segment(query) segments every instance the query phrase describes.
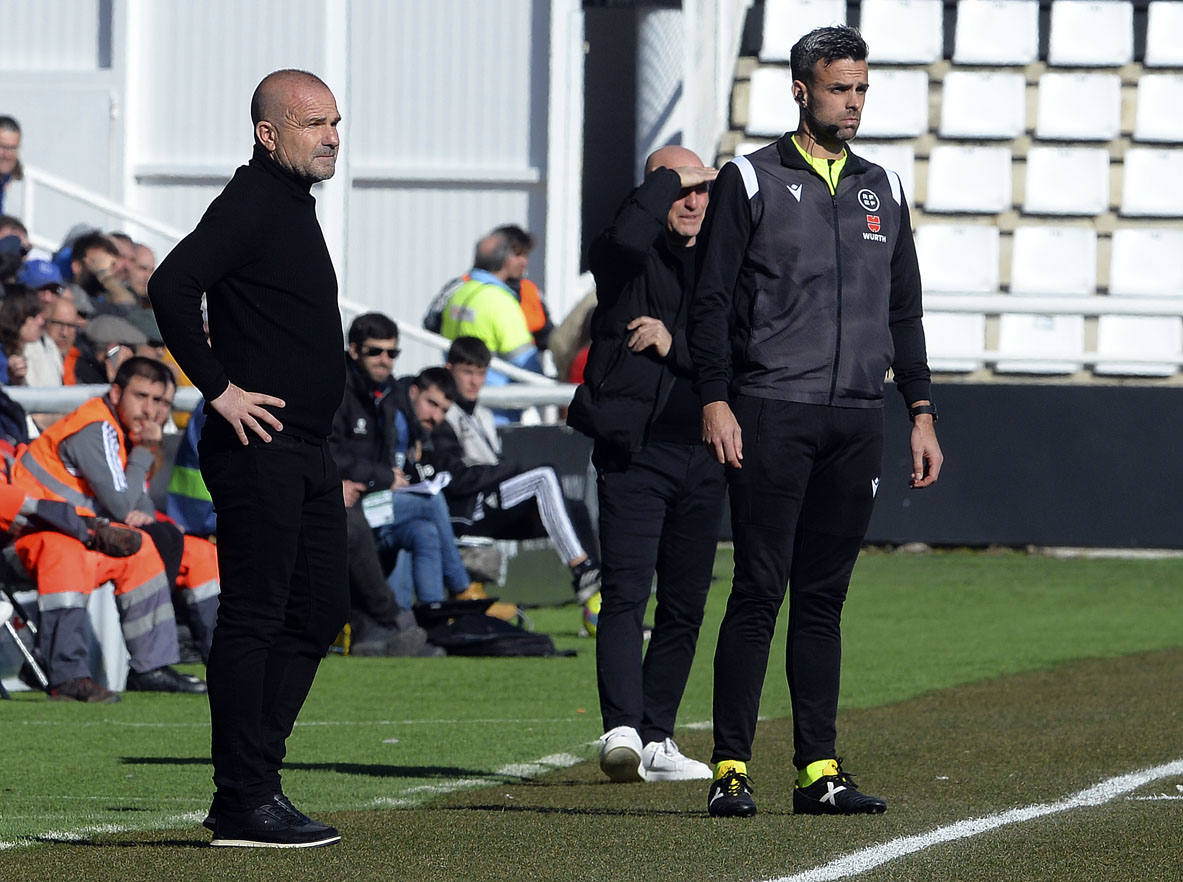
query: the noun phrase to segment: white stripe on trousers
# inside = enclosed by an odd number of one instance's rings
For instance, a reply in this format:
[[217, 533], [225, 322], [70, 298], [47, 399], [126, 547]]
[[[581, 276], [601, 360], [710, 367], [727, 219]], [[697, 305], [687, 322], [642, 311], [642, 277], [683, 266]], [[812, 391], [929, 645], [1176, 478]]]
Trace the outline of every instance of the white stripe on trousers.
[[499, 495], [502, 509], [509, 509], [532, 497], [536, 499], [537, 507], [545, 530], [565, 565], [586, 554], [576, 534], [567, 512], [564, 500], [556, 474], [551, 466], [541, 466], [506, 479], [499, 485]]

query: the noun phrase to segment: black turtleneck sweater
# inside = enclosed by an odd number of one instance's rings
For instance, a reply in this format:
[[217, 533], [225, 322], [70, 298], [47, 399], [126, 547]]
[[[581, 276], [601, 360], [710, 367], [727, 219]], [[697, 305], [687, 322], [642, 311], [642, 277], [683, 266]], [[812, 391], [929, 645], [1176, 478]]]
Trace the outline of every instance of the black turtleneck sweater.
[[[315, 212], [310, 185], [287, 173], [257, 145], [250, 163], [240, 167], [195, 228], [173, 250], [150, 277], [148, 290], [164, 340], [179, 364], [208, 402], [223, 393], [230, 381], [247, 391], [265, 393], [284, 399], [286, 407], [274, 410], [284, 426], [284, 433], [315, 440], [327, 437], [343, 393], [342, 335], [335, 273]], [[238, 445], [228, 424], [209, 407], [204, 438]], [[206, 346], [200, 312], [201, 293], [208, 293], [210, 345]]]

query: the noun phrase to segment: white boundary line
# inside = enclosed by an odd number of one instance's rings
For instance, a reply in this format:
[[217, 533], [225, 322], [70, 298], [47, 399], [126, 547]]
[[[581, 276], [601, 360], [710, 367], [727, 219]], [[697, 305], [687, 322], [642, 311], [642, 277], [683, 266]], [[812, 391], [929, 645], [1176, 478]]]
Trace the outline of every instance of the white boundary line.
[[1114, 777], [1056, 802], [1030, 806], [999, 813], [982, 818], [968, 819], [921, 834], [897, 839], [861, 850], [818, 867], [789, 876], [778, 877], [767, 882], [824, 882], [841, 879], [866, 872], [891, 861], [937, 845], [982, 834], [998, 828], [1073, 809], [1103, 804], [1161, 778], [1183, 774], [1183, 758], [1170, 763]]

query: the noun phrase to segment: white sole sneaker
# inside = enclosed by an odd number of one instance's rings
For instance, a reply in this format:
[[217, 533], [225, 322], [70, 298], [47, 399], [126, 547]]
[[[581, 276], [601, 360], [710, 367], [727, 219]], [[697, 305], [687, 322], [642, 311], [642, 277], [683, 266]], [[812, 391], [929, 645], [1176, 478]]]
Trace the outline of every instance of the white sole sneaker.
[[663, 741], [647, 743], [642, 752], [641, 773], [642, 779], [649, 782], [668, 781], [711, 780], [714, 776], [710, 767], [706, 764], [685, 756], [670, 737]]
[[642, 746], [639, 735], [633, 727], [619, 726], [601, 736], [600, 768], [612, 781], [620, 783], [643, 781], [641, 772]]

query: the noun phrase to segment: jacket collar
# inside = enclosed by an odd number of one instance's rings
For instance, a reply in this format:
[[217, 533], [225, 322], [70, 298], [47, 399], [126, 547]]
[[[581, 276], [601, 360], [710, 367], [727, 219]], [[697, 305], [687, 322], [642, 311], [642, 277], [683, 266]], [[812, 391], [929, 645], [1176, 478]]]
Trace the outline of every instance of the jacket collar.
[[278, 183], [295, 197], [304, 201], [316, 201], [310, 192], [311, 184], [299, 178], [282, 168], [267, 152], [261, 145], [255, 143], [249, 166], [262, 172]]
[[[795, 169], [816, 173], [800, 154], [790, 137], [796, 132], [790, 131], [785, 133], [776, 143], [777, 150], [782, 166]], [[851, 150], [849, 143], [846, 145], [847, 157], [846, 164], [842, 170], [839, 181], [849, 176], [864, 173], [868, 167], [868, 163]]]

